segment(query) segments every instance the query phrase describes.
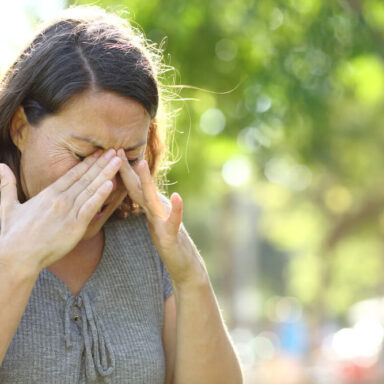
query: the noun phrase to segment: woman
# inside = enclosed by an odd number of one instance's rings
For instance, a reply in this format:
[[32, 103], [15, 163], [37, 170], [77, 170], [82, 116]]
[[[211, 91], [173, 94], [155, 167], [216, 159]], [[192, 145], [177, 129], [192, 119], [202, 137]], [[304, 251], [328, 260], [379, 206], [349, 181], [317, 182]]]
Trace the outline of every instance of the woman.
[[156, 119], [161, 99], [157, 78], [158, 52], [146, 48], [142, 36], [117, 18], [96, 7], [78, 8], [68, 10], [41, 30], [26, 48], [6, 74], [0, 94], [0, 167], [1, 189], [0, 280], [0, 383], [82, 383], [87, 382], [130, 383], [229, 383], [234, 384], [242, 382], [239, 365], [217, 305], [202, 258], [182, 225], [182, 199], [174, 193], [168, 202], [157, 190], [156, 182], [162, 159], [164, 138]]

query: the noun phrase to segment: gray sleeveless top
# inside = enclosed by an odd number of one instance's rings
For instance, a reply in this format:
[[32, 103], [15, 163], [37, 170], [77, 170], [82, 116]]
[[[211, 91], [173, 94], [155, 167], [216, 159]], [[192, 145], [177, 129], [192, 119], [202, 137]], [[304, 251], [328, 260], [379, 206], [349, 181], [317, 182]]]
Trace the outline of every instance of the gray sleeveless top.
[[21, 321], [0, 368], [0, 383], [13, 384], [49, 384], [96, 383], [164, 384], [165, 364], [162, 342], [162, 333], [164, 309], [164, 300], [172, 294], [172, 282], [151, 240], [144, 215], [131, 215], [127, 219], [107, 222], [104, 226], [105, 244], [102, 258], [95, 271], [85, 284], [78, 296], [73, 296], [65, 283], [47, 269], [42, 270], [36, 282]]

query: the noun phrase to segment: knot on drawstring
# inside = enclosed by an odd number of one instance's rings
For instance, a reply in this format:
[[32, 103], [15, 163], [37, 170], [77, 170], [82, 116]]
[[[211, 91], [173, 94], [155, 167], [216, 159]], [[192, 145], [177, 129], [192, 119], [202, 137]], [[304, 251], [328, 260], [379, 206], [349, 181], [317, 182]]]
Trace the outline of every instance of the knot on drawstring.
[[92, 308], [88, 295], [84, 291], [81, 295], [75, 297], [71, 295], [67, 300], [64, 315], [64, 330], [66, 347], [70, 348], [72, 345], [70, 330], [70, 311], [73, 306], [78, 307], [81, 312], [82, 324], [82, 335], [84, 340], [85, 352], [86, 375], [89, 380], [95, 380], [97, 375], [95, 370], [102, 376], [107, 376], [115, 369], [115, 356], [109, 339], [105, 332], [103, 322]]

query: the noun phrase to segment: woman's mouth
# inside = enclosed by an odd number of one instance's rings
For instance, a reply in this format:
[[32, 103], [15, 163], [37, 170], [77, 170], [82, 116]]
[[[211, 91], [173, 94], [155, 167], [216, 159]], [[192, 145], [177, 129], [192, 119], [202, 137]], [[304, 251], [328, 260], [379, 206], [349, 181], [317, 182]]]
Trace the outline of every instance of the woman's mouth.
[[108, 205], [103, 205], [99, 210], [97, 213], [101, 213], [106, 207]]
[[108, 206], [108, 204], [104, 204], [95, 215], [92, 220], [97, 220], [101, 218], [105, 212]]

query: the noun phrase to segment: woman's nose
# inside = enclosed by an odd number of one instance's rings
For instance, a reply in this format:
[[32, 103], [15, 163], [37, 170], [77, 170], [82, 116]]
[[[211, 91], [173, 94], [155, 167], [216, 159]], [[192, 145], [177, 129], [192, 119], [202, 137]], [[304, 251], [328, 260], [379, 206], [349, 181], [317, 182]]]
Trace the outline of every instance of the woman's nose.
[[[113, 187], [111, 193], [115, 192], [116, 188], [117, 189], [119, 182], [119, 172], [117, 172], [117, 173], [111, 180], [113, 184]], [[116, 154], [117, 156], [117, 150], [118, 149], [114, 148], [116, 152], [115, 156]], [[107, 149], [104, 151], [106, 152], [109, 150]]]

